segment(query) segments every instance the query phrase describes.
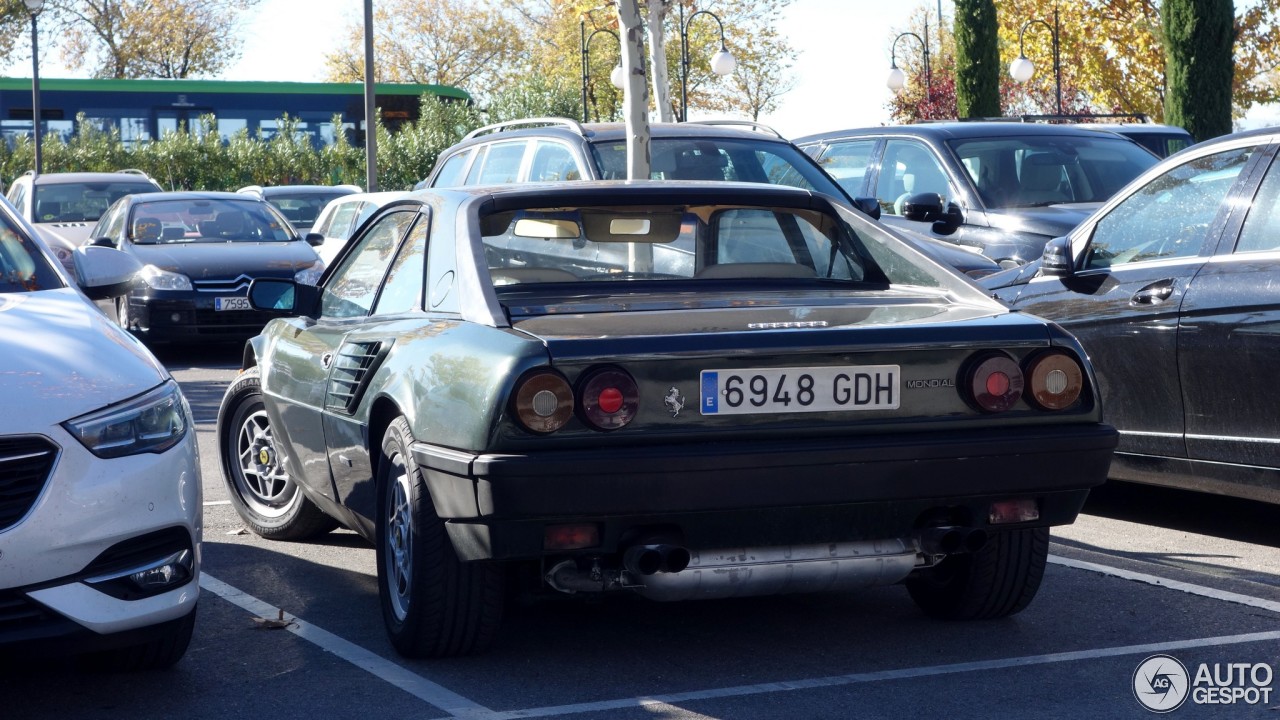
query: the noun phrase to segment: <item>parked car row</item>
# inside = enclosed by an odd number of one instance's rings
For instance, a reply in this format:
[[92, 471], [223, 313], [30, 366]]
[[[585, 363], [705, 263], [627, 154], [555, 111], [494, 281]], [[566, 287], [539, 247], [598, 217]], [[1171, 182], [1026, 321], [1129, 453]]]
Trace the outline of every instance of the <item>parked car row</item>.
[[[1090, 488], [1112, 477], [1280, 502], [1280, 437], [1268, 435], [1265, 362], [1274, 346], [1268, 276], [1279, 257], [1280, 132], [1225, 137], [1163, 160], [1118, 135], [1075, 127], [961, 122], [837, 132], [791, 142], [752, 123], [654, 125], [651, 181], [624, 182], [624, 128], [554, 119], [490, 125], [445, 151], [420, 192], [367, 194], [341, 187], [323, 208], [269, 188], [229, 193], [165, 193], [137, 173], [79, 179], [98, 202], [133, 182], [89, 224], [43, 206], [51, 223], [83, 223], [86, 235], [54, 256], [6, 202], [0, 205], [0, 337], [25, 338], [29, 327], [60, 334], [40, 347], [80, 341], [85, 363], [116, 355], [95, 396], [47, 406], [48, 418], [12, 418], [0, 434], [0, 486], [19, 487], [19, 506], [0, 506], [0, 536], [30, 550], [0, 555], [0, 604], [26, 613], [0, 628], [0, 648], [48, 647], [50, 638], [127, 667], [161, 667], [178, 661], [190, 637], [199, 576], [199, 478], [189, 411], [174, 382], [138, 341], [89, 309], [89, 296], [135, 336], [149, 341], [254, 338], [218, 412], [217, 444], [232, 505], [255, 534], [297, 541], [346, 525], [375, 545], [383, 620], [394, 647], [410, 657], [476, 653], [500, 636], [502, 601], [518, 576], [523, 592], [601, 595], [624, 591], [663, 601], [854, 588], [901, 582], [926, 614], [949, 619], [999, 618], [1025, 609], [1041, 586], [1051, 526], [1073, 522]], [[111, 534], [48, 550], [69, 522], [100, 523], [103, 503], [59, 489], [71, 483], [162, 499], [166, 513], [112, 517]], [[12, 352], [0, 363], [36, 378], [29, 392], [92, 374], [63, 353]], [[31, 218], [60, 183], [39, 177], [10, 192]]]

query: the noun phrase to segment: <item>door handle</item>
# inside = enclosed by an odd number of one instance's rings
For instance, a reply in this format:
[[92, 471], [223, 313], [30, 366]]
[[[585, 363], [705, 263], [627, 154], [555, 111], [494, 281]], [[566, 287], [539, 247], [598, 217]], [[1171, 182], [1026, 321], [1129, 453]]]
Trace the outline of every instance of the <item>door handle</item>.
[[1173, 293], [1173, 280], [1164, 280], [1150, 285], [1149, 285], [1136, 292], [1131, 299], [1131, 303], [1135, 305], [1154, 305], [1162, 303], [1170, 298]]

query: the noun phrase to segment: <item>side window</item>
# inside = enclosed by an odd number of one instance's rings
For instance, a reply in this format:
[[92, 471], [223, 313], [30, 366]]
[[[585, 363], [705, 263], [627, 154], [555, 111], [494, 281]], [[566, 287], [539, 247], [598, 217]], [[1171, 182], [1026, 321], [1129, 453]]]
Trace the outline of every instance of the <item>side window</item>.
[[484, 165], [479, 174], [476, 184], [504, 184], [518, 182], [521, 164], [527, 144], [525, 141], [497, 143], [490, 146], [484, 161]]
[[344, 202], [337, 207], [331, 216], [327, 229], [320, 231], [327, 236], [341, 238], [349, 237], [353, 229], [355, 219], [365, 203], [361, 202]]
[[1280, 164], [1273, 162], [1257, 192], [1247, 216], [1235, 249], [1235, 253], [1263, 252], [1280, 250]]
[[348, 256], [324, 287], [321, 299], [321, 316], [331, 318], [361, 317], [367, 315], [372, 306], [382, 280], [394, 258], [401, 239], [418, 213], [411, 211], [402, 211], [389, 214], [379, 219], [358, 241], [358, 248]]
[[480, 173], [486, 161], [490, 146], [486, 145], [475, 150], [476, 155], [469, 169], [465, 180], [463, 184], [468, 185], [473, 185], [479, 182]]
[[13, 205], [18, 209], [19, 213], [26, 217], [29, 215], [25, 212], [24, 204], [26, 193], [26, 185], [18, 184], [12, 189], [8, 198]]
[[123, 238], [126, 213], [126, 207], [124, 203], [117, 203], [108, 212], [86, 239], [86, 242], [96, 237], [108, 237], [118, 242]]
[[852, 196], [858, 195], [862, 190], [863, 181], [877, 140], [858, 140], [835, 143], [829, 146], [819, 161], [822, 167]]
[[876, 195], [883, 212], [887, 214], [901, 215], [903, 204], [908, 196], [922, 192], [936, 193], [942, 196], [944, 203], [954, 197], [945, 172], [935, 155], [918, 142], [890, 139], [886, 144], [877, 182]]
[[1115, 206], [1095, 227], [1084, 265], [1086, 269], [1108, 267], [1137, 262], [1198, 255], [1204, 248], [1209, 227], [1239, 174], [1256, 148], [1249, 147], [1210, 155], [1180, 165], [1153, 180]]
[[537, 141], [528, 180], [531, 182], [579, 180], [583, 178], [571, 151], [561, 143], [549, 141]]
[[428, 215], [424, 213], [419, 217], [391, 267], [373, 314], [378, 315], [396, 314], [421, 309], [424, 279], [428, 231], [430, 224]]
[[472, 152], [468, 149], [457, 153], [447, 158], [433, 181], [432, 187], [453, 187], [462, 184], [462, 172], [465, 167], [466, 160]]

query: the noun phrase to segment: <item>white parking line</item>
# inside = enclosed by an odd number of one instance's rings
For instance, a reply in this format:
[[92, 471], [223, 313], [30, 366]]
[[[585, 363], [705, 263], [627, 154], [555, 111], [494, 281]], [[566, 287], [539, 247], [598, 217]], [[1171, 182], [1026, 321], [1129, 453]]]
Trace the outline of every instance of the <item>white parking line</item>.
[[[656, 709], [697, 701], [772, 693], [1023, 667], [1256, 642], [1280, 640], [1280, 631], [1273, 631], [1104, 648], [990, 660], [803, 679], [564, 705], [495, 712], [354, 644], [291, 615], [290, 631], [398, 688], [454, 716], [471, 720], [515, 720], [519, 718], [548, 717], [634, 708]], [[1058, 556], [1048, 558], [1055, 564], [1149, 584], [1191, 594], [1280, 613], [1280, 603], [1259, 598]], [[203, 573], [201, 587], [262, 618], [276, 618], [281, 610]]]
[[211, 506], [230, 505], [232, 501], [226, 500], [221, 501], [207, 501], [203, 503], [203, 506], [207, 507]]
[[1150, 654], [1195, 648], [1275, 640], [1280, 640], [1280, 631], [1136, 645], [915, 668], [911, 668], [712, 689], [708, 690], [558, 706], [498, 712], [473, 717], [473, 720], [514, 720], [519, 718], [550, 717], [642, 707], [651, 709], [659, 705], [676, 705], [689, 702], [797, 690], [834, 687], [865, 683], [920, 678], [979, 671], [986, 671], [1119, 656]]
[[[453, 717], [487, 717], [492, 711], [376, 654], [294, 616], [286, 616], [291, 622], [287, 629], [296, 635], [347, 661], [386, 682], [446, 712]], [[259, 617], [273, 619], [279, 617], [280, 609], [245, 593], [203, 572], [200, 581], [201, 587]]]
[[1168, 579], [1157, 576], [1069, 558], [1051, 555], [1048, 562], [1060, 565], [1099, 573], [1120, 578], [1168, 588], [1190, 594], [1267, 610], [1273, 612], [1280, 613], [1280, 602], [1272, 601], [1217, 589]]

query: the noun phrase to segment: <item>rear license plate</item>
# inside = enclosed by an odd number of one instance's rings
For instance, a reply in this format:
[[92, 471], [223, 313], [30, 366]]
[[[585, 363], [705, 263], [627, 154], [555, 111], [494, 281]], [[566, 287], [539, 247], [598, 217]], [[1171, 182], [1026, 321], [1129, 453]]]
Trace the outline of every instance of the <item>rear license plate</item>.
[[252, 308], [247, 297], [219, 297], [214, 299], [214, 311], [243, 310], [251, 310]]
[[900, 367], [895, 365], [873, 366], [803, 367], [756, 369], [704, 370], [700, 373], [700, 413], [706, 415], [753, 414], [898, 409], [900, 401]]

